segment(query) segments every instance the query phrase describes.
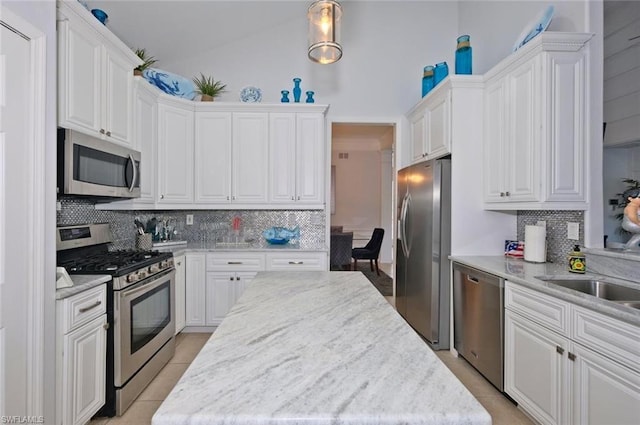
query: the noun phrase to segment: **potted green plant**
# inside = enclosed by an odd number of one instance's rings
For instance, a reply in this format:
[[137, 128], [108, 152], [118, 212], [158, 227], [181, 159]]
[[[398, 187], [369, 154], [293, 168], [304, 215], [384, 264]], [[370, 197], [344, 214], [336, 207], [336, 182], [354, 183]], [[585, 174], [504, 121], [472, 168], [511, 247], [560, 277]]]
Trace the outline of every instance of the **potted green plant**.
[[144, 70], [148, 68], [152, 65], [158, 61], [152, 56], [147, 56], [145, 48], [139, 48], [135, 50], [135, 54], [142, 60], [143, 60], [143, 64], [140, 65], [134, 69], [134, 75], [141, 75]]
[[193, 81], [196, 87], [197, 92], [201, 94], [201, 101], [213, 101], [215, 97], [218, 97], [221, 93], [225, 92], [226, 84], [224, 84], [220, 81], [215, 81], [213, 77], [207, 76], [201, 73], [200, 77], [193, 78]]

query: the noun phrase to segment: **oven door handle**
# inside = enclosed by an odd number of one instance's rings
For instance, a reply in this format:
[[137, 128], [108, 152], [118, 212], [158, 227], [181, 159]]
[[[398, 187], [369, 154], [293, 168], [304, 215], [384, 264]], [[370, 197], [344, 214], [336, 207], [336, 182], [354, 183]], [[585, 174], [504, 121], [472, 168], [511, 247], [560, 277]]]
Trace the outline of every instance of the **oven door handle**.
[[150, 290], [164, 283], [167, 279], [163, 278], [167, 277], [171, 278], [170, 274], [175, 274], [175, 268], [163, 274], [159, 275], [155, 275], [148, 279], [137, 284], [133, 286], [120, 291], [122, 297], [131, 297], [141, 292]]

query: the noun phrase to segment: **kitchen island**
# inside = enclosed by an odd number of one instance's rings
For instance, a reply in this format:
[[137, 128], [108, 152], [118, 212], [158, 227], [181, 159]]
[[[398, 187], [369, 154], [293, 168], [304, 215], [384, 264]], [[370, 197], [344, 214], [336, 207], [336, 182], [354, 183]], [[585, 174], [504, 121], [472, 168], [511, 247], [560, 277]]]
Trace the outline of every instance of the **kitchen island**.
[[491, 424], [491, 416], [360, 272], [260, 272], [253, 281], [206, 344], [152, 418], [152, 425], [205, 424]]

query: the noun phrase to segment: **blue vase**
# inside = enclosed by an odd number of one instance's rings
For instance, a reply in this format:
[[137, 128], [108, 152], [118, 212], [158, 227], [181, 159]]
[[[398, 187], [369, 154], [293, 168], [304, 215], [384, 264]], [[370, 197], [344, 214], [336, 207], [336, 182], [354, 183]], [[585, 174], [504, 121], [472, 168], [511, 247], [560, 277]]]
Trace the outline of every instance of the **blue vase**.
[[446, 62], [442, 62], [436, 64], [434, 72], [434, 87], [438, 85], [438, 83], [442, 81], [448, 74], [448, 66]]
[[314, 91], [307, 91], [306, 94], [306, 103], [314, 103], [314, 97], [313, 99]]
[[108, 17], [107, 13], [100, 9], [92, 9], [91, 12], [103, 25], [106, 25], [106, 20], [107, 22]]
[[289, 99], [288, 94], [289, 96], [289, 91], [287, 90], [282, 90], [281, 93], [282, 94], [281, 101], [283, 103], [289, 103]]
[[423, 73], [422, 84], [422, 98], [434, 87], [434, 67], [430, 65], [424, 67]]
[[464, 74], [468, 75], [472, 74], [472, 49], [470, 45], [470, 39], [469, 35], [463, 35], [457, 38], [457, 46], [455, 54], [455, 74]]
[[300, 102], [301, 92], [300, 84], [301, 80], [300, 78], [295, 78], [293, 79], [294, 85], [293, 91], [294, 101], [296, 103]]

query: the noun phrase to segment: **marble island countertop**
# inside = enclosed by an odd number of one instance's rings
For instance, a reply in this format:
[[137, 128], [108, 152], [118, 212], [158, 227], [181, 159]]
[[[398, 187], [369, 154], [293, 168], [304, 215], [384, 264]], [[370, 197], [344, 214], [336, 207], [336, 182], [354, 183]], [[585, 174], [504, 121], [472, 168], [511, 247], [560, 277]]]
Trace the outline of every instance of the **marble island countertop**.
[[360, 272], [260, 272], [253, 281], [153, 416], [152, 425], [203, 424], [337, 424], [491, 424], [491, 416]]
[[314, 245], [293, 243], [289, 243], [281, 245], [271, 245], [264, 241], [256, 241], [251, 243], [243, 242], [238, 243], [202, 242], [192, 242], [185, 244], [153, 247], [153, 250], [157, 250], [161, 252], [172, 252], [175, 256], [183, 254], [187, 252], [220, 252], [224, 251], [265, 252], [328, 252], [328, 248], [325, 244], [319, 245]]
[[[611, 276], [588, 272], [584, 274], [571, 273], [565, 264], [545, 263], [531, 263], [518, 258], [511, 258], [503, 256], [450, 256], [451, 260], [506, 279], [511, 281], [594, 310], [635, 325], [640, 325], [640, 309], [627, 306], [570, 289], [559, 286], [541, 279], [557, 278], [570, 279], [581, 279], [592, 278], [604, 280], [624, 286], [640, 289], [640, 282], [616, 278]], [[589, 262], [587, 262], [587, 270], [589, 270]]]

